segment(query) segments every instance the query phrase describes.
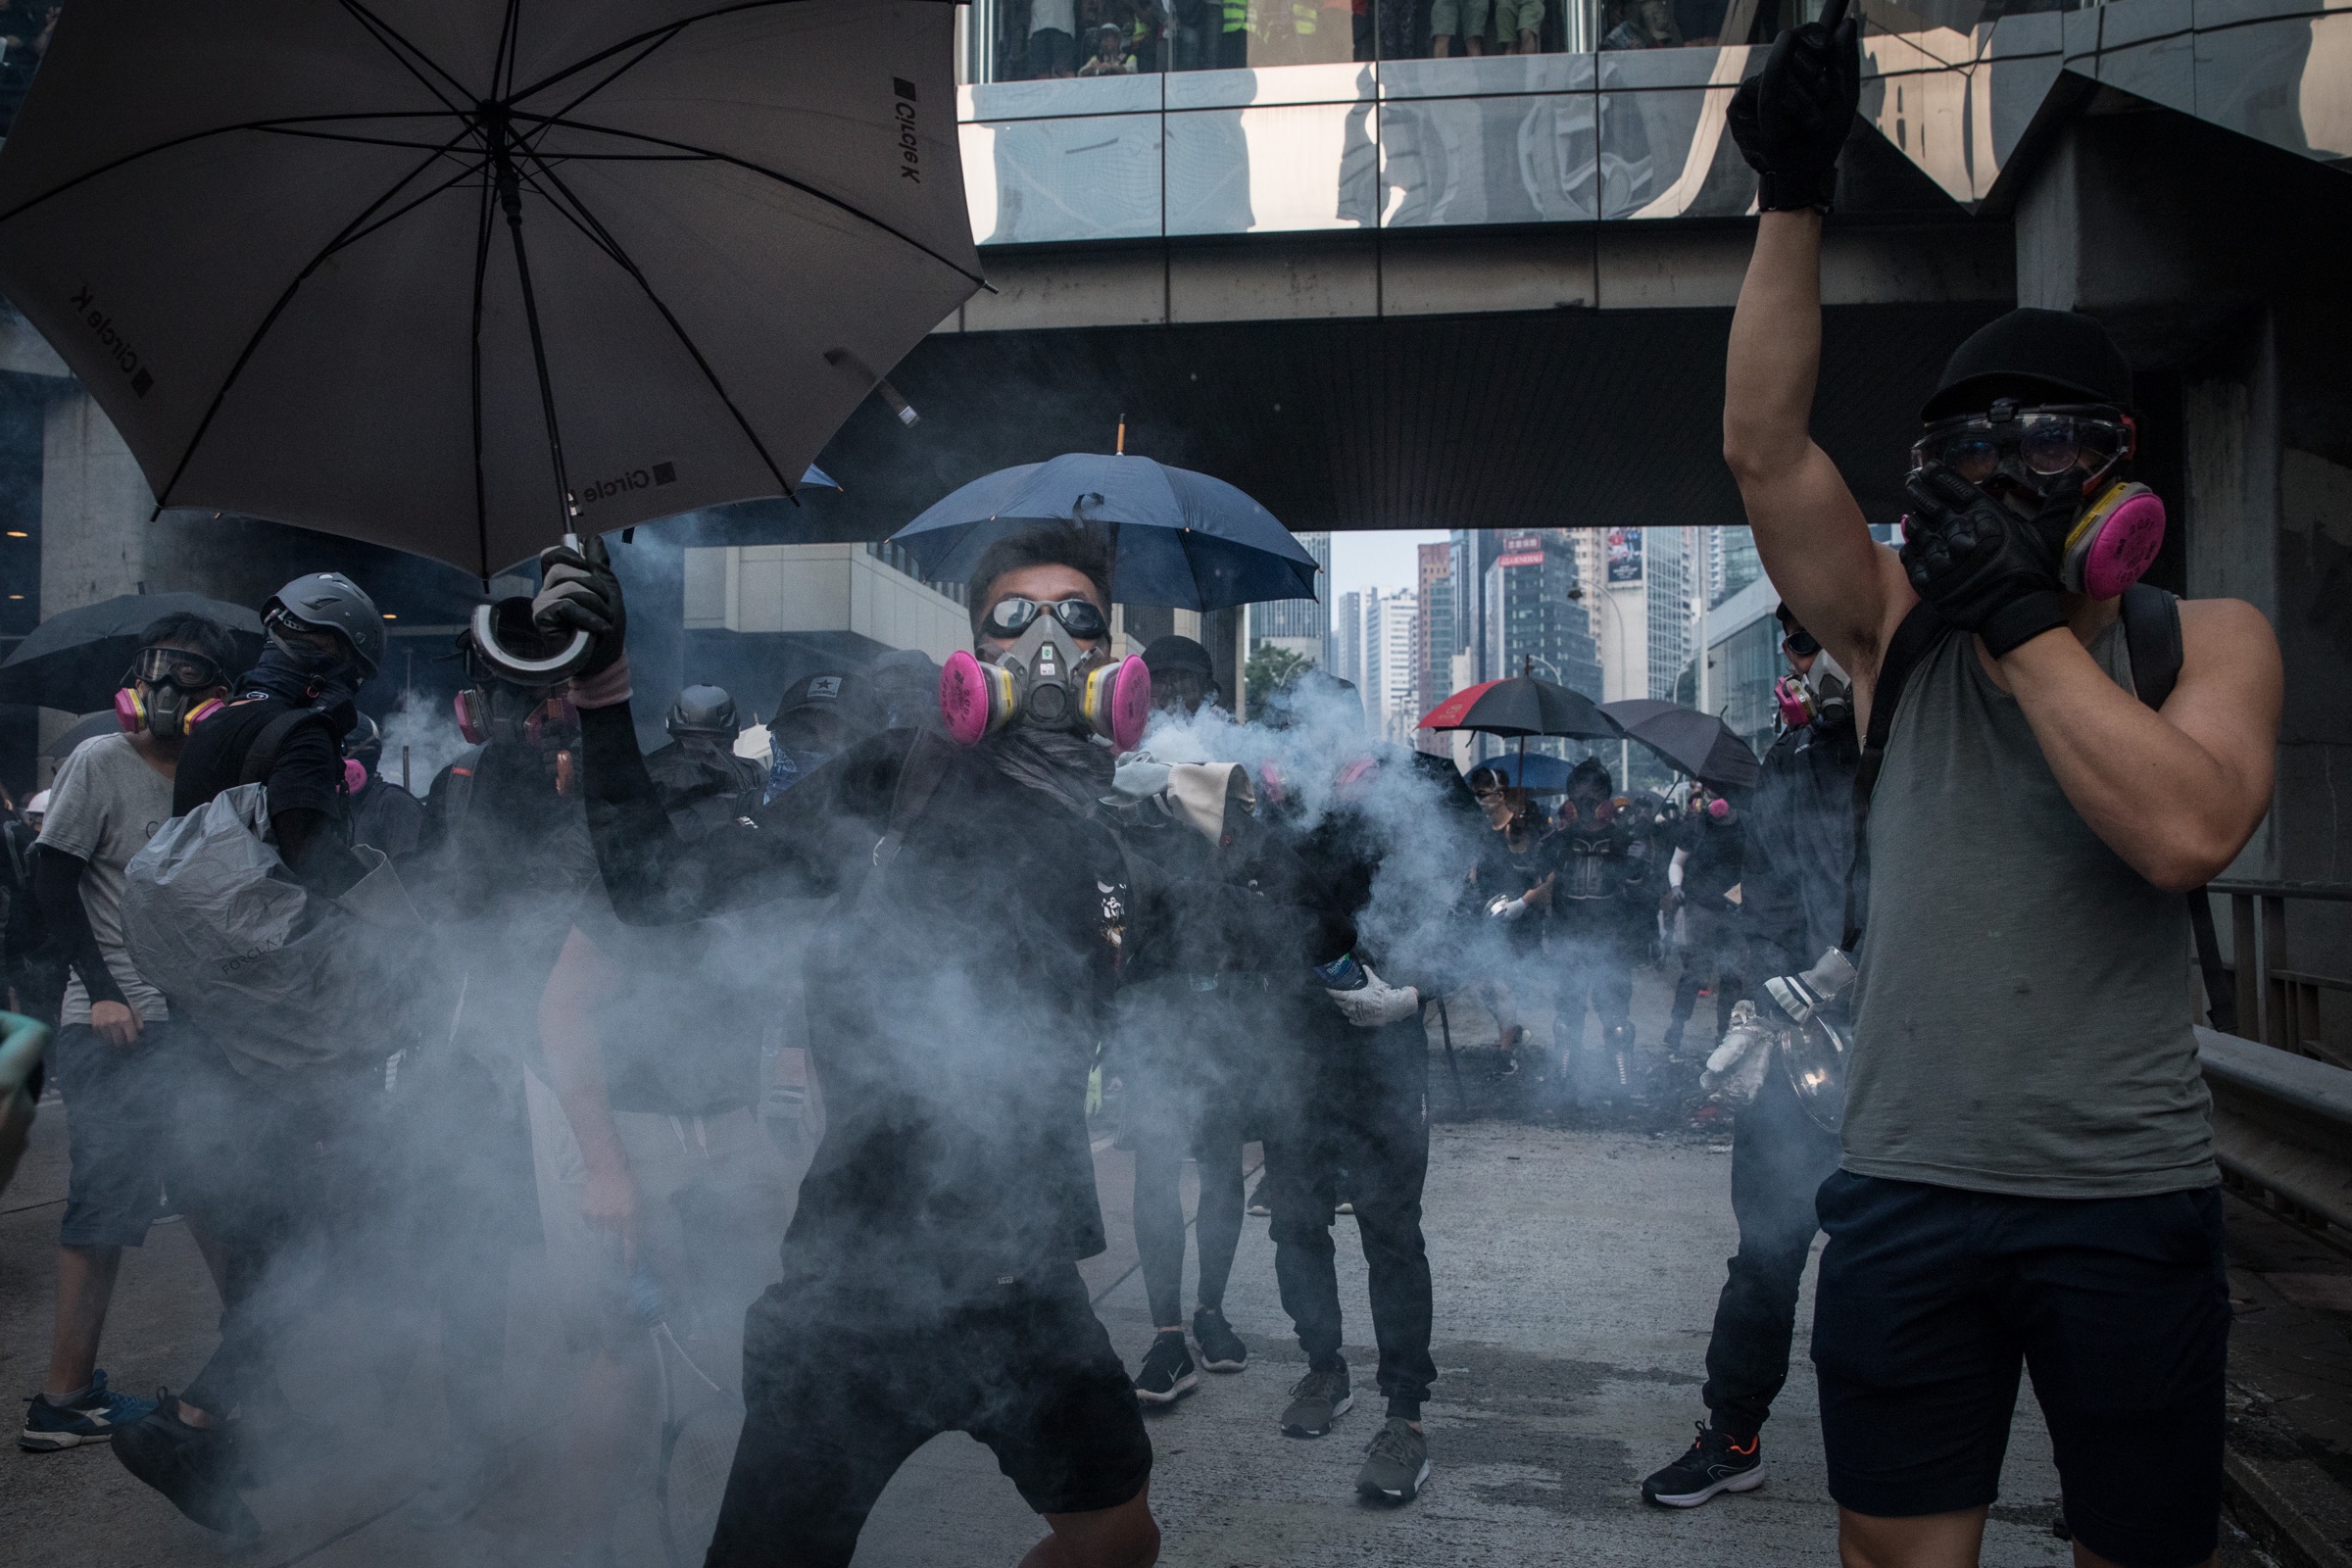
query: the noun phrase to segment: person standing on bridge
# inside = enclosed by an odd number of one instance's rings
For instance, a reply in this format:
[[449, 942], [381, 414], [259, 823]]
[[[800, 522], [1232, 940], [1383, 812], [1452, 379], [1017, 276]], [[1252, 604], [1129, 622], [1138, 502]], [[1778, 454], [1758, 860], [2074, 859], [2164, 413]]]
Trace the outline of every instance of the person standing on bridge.
[[[2161, 541], [2162, 503], [2125, 481], [2139, 439], [2129, 364], [2099, 324], [2064, 311], [2019, 310], [1984, 326], [1955, 351], [1922, 413], [1901, 555], [1874, 543], [1853, 494], [1807, 428], [1820, 360], [1822, 221], [1860, 93], [1857, 22], [1786, 32], [1731, 107], [1730, 127], [1759, 177], [1760, 227], [1730, 335], [1724, 445], [1767, 571], [1799, 620], [1854, 678], [1866, 771], [1879, 768], [1864, 839], [1872, 875], [1838, 1171], [1816, 1200], [1827, 1233], [1812, 1343], [1843, 1562], [1876, 1568], [1976, 1561], [2025, 1365], [2047, 1420], [2079, 1564], [2182, 1568], [2212, 1560], [2218, 1533], [2229, 1307], [2217, 1172], [2183, 969], [2189, 946], [2182, 896], [2229, 866], [2268, 810], [2284, 675], [2272, 628], [2249, 604], [2128, 593]], [[2134, 680], [2125, 622], [2177, 636], [2169, 694]]]

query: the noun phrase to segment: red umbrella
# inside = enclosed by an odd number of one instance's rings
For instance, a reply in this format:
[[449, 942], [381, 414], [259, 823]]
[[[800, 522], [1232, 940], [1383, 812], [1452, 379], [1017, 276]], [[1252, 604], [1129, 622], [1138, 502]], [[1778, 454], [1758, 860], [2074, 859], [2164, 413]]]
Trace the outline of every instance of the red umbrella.
[[1453, 695], [1423, 717], [1418, 727], [1436, 730], [1467, 730], [1519, 738], [1523, 769], [1528, 736], [1616, 740], [1625, 738], [1627, 731], [1581, 692], [1525, 673], [1517, 677], [1484, 683]]

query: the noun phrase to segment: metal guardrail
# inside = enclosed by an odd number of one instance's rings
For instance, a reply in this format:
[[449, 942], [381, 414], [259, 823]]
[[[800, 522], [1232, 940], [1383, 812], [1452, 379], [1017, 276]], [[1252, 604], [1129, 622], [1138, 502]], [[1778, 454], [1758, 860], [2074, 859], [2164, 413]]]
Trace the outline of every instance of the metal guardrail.
[[2213, 1133], [2216, 1158], [2228, 1176], [2271, 1193], [2290, 1207], [2286, 1217], [2325, 1222], [2352, 1234], [2352, 1070], [2200, 1027], [2196, 1031], [2200, 1064], [2213, 1099]]
[[2320, 1047], [2320, 993], [2324, 990], [2352, 991], [2352, 979], [2286, 967], [2285, 906], [2289, 901], [2352, 904], [2352, 885], [2224, 880], [2209, 884], [2209, 892], [2230, 897], [2234, 981], [2235, 1030], [2239, 1035], [2297, 1054], [2328, 1056]]

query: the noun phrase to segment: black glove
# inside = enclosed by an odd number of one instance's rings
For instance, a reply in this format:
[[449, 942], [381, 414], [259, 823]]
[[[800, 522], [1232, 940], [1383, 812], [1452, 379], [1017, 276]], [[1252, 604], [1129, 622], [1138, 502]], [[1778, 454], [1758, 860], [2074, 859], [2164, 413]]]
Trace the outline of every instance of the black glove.
[[608, 549], [602, 537], [592, 535], [578, 548], [559, 544], [540, 553], [543, 586], [533, 602], [533, 622], [543, 634], [560, 637], [583, 630], [594, 637], [594, 646], [579, 675], [594, 675], [612, 666], [624, 652], [625, 612], [620, 585], [611, 566]]
[[1729, 110], [1728, 125], [1743, 157], [1759, 175], [1759, 206], [1762, 211], [1830, 210], [1836, 186], [1837, 162], [1858, 107], [1860, 85], [1859, 17], [1849, 14], [1834, 32], [1813, 22], [1780, 33], [1761, 73], [1740, 84]]
[[1911, 505], [1901, 558], [1912, 585], [1950, 623], [1981, 635], [1996, 659], [2034, 637], [2068, 622], [2060, 588], [2060, 546], [2076, 506], [2070, 497], [2047, 503], [2042, 515], [2026, 519], [1941, 464], [1930, 464], [1905, 483]]

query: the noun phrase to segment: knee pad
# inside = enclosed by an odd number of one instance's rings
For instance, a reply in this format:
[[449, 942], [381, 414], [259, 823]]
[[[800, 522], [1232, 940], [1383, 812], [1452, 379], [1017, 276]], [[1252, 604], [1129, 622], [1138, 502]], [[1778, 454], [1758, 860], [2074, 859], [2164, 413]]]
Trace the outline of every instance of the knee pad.
[[1635, 1028], [1630, 1022], [1610, 1025], [1605, 1032], [1606, 1047], [1613, 1052], [1631, 1051], [1635, 1043]]

